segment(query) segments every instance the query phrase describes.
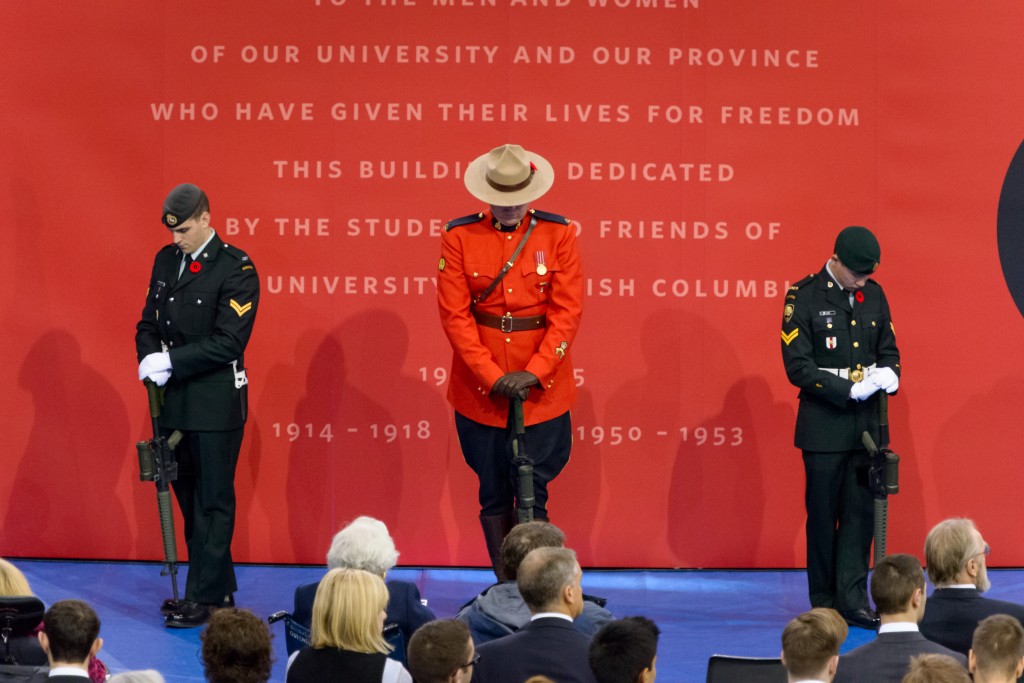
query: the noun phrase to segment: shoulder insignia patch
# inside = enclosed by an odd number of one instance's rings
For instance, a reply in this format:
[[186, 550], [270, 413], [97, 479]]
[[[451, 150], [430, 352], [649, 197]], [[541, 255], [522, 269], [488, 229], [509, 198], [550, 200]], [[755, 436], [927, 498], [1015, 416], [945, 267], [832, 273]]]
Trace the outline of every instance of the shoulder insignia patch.
[[782, 341], [788, 346], [796, 339], [799, 333], [799, 328], [796, 328], [789, 333], [783, 332], [782, 331], [781, 336]]
[[454, 219], [444, 224], [442, 228], [446, 233], [457, 227], [468, 224], [480, 221], [484, 218], [484, 213], [481, 212]]
[[232, 298], [229, 302], [230, 307], [236, 312], [239, 317], [241, 317], [252, 309], [252, 301], [245, 304], [240, 304]]
[[784, 310], [784, 322], [789, 323], [795, 311], [795, 308], [793, 304], [786, 304]]
[[243, 271], [250, 270], [254, 270], [254, 266], [250, 264], [246, 265], [245, 265], [240, 269]]

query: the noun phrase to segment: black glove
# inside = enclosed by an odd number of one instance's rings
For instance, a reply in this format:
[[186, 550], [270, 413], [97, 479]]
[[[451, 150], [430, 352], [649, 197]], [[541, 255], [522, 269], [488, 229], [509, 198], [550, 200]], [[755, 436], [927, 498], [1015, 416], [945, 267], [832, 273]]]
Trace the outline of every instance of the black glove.
[[527, 399], [529, 391], [529, 387], [539, 384], [539, 379], [531, 373], [526, 371], [515, 371], [507, 374], [498, 379], [491, 389], [491, 393], [500, 395], [511, 399], [518, 396], [522, 401]]

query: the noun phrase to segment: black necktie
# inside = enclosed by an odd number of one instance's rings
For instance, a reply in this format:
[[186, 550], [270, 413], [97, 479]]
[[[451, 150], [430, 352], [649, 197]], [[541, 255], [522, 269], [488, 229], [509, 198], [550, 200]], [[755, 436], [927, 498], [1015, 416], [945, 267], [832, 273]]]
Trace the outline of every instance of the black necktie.
[[185, 270], [189, 268], [194, 259], [193, 259], [191, 253], [185, 256], [179, 269], [178, 279], [180, 280], [183, 277]]

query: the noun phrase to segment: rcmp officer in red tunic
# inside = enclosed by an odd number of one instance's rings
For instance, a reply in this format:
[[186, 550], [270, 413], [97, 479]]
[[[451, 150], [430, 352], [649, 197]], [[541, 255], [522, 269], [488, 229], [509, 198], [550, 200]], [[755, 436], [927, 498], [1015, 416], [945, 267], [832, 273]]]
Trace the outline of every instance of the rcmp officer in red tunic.
[[873, 499], [868, 484], [869, 457], [861, 442], [861, 434], [867, 430], [878, 444], [878, 392], [895, 393], [899, 385], [900, 361], [889, 306], [881, 286], [869, 277], [879, 266], [880, 245], [868, 228], [853, 226], [842, 229], [836, 240], [833, 254], [820, 272], [809, 276], [791, 287], [786, 296], [781, 335], [782, 355], [789, 381], [801, 390], [794, 445], [802, 449], [806, 480], [805, 498], [809, 597], [813, 607], [836, 608], [851, 625], [877, 629], [878, 615], [870, 610], [867, 594], [868, 563], [873, 531]]
[[534, 519], [547, 520], [547, 485], [568, 462], [572, 437], [569, 410], [577, 396], [571, 354], [582, 311], [582, 276], [576, 240], [576, 225], [562, 216], [532, 209], [529, 205], [548, 191], [553, 183], [553, 168], [545, 159], [516, 145], [506, 144], [478, 158], [467, 167], [464, 178], [468, 191], [491, 208], [449, 222], [444, 228], [437, 284], [441, 323], [454, 351], [448, 392], [464, 457], [479, 478], [480, 517], [490, 558], [500, 579], [500, 543], [515, 523], [515, 471], [512, 464], [509, 405], [513, 395], [524, 399], [525, 439], [534, 468]]
[[208, 619], [211, 607], [231, 605], [237, 588], [230, 551], [235, 515], [234, 474], [247, 414], [247, 381], [243, 354], [253, 328], [259, 297], [259, 280], [253, 263], [245, 252], [222, 241], [210, 225], [209, 202], [204, 192], [193, 184], [175, 186], [163, 204], [162, 221], [172, 235], [172, 243], [159, 250], [155, 258], [145, 306], [137, 326], [136, 341], [140, 380], [147, 378], [166, 388], [160, 423], [162, 431], [180, 430], [185, 435], [175, 451], [180, 470], [173, 486], [183, 516], [189, 563], [184, 600], [164, 602], [167, 627], [197, 627]]

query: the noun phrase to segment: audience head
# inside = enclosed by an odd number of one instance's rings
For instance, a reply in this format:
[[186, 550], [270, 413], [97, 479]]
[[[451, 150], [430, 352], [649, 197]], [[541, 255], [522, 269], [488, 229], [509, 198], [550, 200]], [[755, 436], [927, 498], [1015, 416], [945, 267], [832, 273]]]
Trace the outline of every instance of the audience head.
[[56, 601], [44, 614], [43, 628], [39, 635], [39, 640], [50, 661], [51, 669], [56, 664], [86, 667], [90, 659], [98, 652], [102, 645], [102, 641], [99, 637], [100, 621], [95, 611], [86, 603], [80, 600], [68, 600]]
[[532, 613], [545, 612], [559, 612], [575, 618], [583, 611], [581, 581], [582, 571], [573, 550], [562, 548], [539, 548], [530, 552], [519, 566], [517, 584], [520, 593], [525, 603]]
[[382, 577], [396, 564], [399, 554], [385, 524], [377, 519], [365, 516], [359, 516], [335, 535], [327, 555], [328, 569], [343, 568], [360, 569]]
[[536, 675], [531, 677], [524, 683], [556, 683], [551, 679], [542, 675]]
[[598, 683], [651, 683], [655, 680], [657, 647], [660, 631], [653, 621], [641, 616], [623, 618], [606, 623], [594, 636], [591, 642], [588, 656], [590, 667]]
[[925, 603], [925, 580], [922, 568], [917, 558], [908, 554], [892, 554], [877, 562], [871, 577], [870, 588], [872, 598], [880, 615], [903, 615], [918, 623], [924, 615]]
[[970, 677], [961, 664], [948, 655], [934, 654], [923, 654], [911, 658], [908, 673], [902, 678], [902, 683], [971, 683]]
[[392, 648], [385, 640], [382, 634], [388, 599], [388, 591], [381, 577], [362, 569], [331, 569], [320, 582], [313, 602], [311, 645], [316, 648], [335, 648], [366, 653], [389, 653]]
[[986, 560], [988, 547], [971, 519], [953, 518], [938, 523], [928, 534], [925, 544], [925, 557], [928, 574], [935, 586], [940, 587], [963, 583], [969, 583], [975, 585], [983, 593], [990, 587], [987, 571]]
[[33, 595], [30, 588], [27, 580], [23, 573], [14, 565], [6, 560], [0, 558], [0, 596], [5, 597], [24, 597]]
[[981, 621], [974, 632], [972, 646], [969, 652], [969, 667], [974, 676], [976, 683], [988, 683], [998, 681], [1016, 681], [1024, 672], [1024, 629], [1017, 619], [1008, 615], [1000, 614], [990, 616]]
[[835, 610], [827, 608], [815, 608], [796, 617], [787, 624], [782, 633], [782, 660], [791, 681], [809, 679], [831, 681], [837, 669], [839, 658], [839, 650], [848, 633], [848, 627], [845, 621]]
[[165, 683], [165, 678], [157, 671], [152, 669], [142, 670], [126, 671], [111, 676], [106, 683]]
[[502, 543], [500, 553], [500, 559], [506, 578], [513, 581], [517, 579], [517, 571], [521, 562], [532, 550], [542, 547], [564, 547], [565, 541], [565, 534], [557, 527], [547, 522], [541, 521], [533, 521], [518, 524], [511, 530]]
[[206, 628], [200, 635], [202, 643], [202, 660], [207, 681], [211, 683], [262, 683], [270, 679], [272, 660], [271, 634], [266, 624], [250, 611], [232, 608], [213, 610]]
[[408, 668], [416, 683], [469, 683], [472, 677], [475, 660], [475, 649], [468, 627], [463, 622], [452, 619], [430, 621], [417, 629], [410, 639], [407, 649]]

